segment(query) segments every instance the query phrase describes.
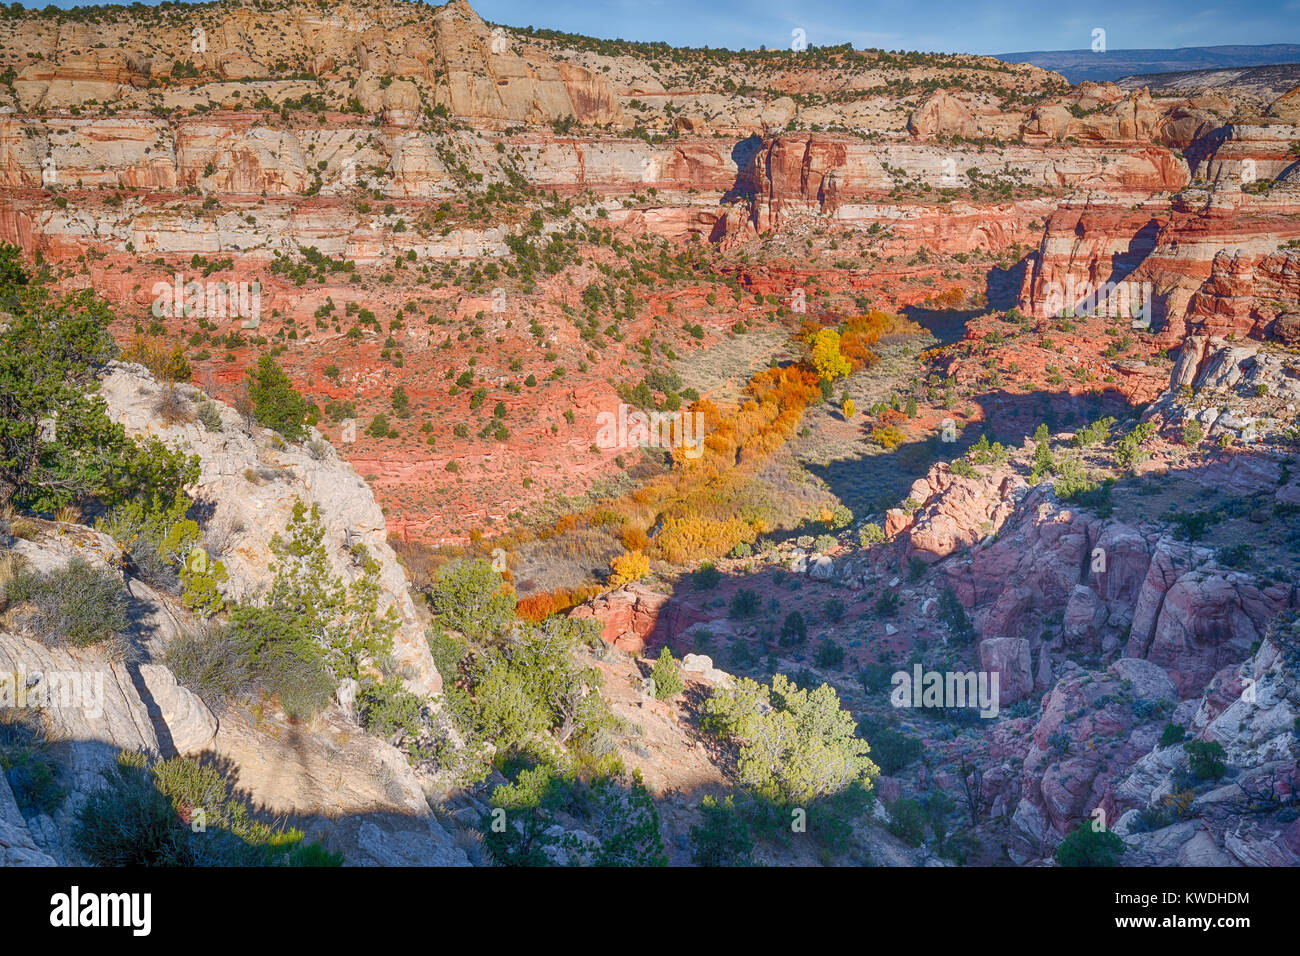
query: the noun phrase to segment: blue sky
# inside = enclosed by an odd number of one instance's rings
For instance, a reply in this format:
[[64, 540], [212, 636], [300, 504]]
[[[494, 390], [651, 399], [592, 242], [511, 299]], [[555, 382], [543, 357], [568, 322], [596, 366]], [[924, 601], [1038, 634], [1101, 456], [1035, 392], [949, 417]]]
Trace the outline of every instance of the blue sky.
[[[1087, 49], [1095, 27], [1105, 29], [1109, 49], [1300, 42], [1300, 0], [1107, 0], [1067, 3], [1054, 0], [882, 0], [873, 3], [858, 0], [469, 0], [484, 19], [517, 27], [530, 25], [601, 37], [664, 41], [676, 45], [738, 48], [787, 47], [794, 28], [804, 29], [809, 43], [826, 45], [850, 42], [856, 47], [991, 54], [1018, 51]], [[81, 5], [74, 0], [59, 0], [58, 7]]]

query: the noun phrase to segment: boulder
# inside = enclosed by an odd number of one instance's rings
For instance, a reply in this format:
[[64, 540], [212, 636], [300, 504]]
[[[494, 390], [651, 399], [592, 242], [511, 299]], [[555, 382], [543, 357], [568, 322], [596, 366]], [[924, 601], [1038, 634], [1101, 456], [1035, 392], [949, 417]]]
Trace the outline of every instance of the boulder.
[[644, 651], [647, 641], [656, 628], [661, 612], [670, 599], [667, 595], [658, 594], [636, 581], [574, 608], [570, 613], [570, 617], [595, 619], [602, 624], [601, 636], [604, 641], [628, 653], [640, 654]]
[[1029, 640], [1018, 638], [997, 637], [984, 640], [979, 644], [980, 666], [982, 671], [990, 673], [995, 672], [999, 675], [999, 706], [1005, 706], [1028, 697], [1034, 689], [1034, 680]]
[[161, 723], [155, 722], [160, 744], [165, 744], [167, 737], [174, 751], [181, 755], [197, 754], [205, 749], [217, 733], [217, 720], [205, 704], [195, 694], [178, 684], [173, 673], [165, 667], [155, 664], [142, 664], [139, 668], [140, 675]]

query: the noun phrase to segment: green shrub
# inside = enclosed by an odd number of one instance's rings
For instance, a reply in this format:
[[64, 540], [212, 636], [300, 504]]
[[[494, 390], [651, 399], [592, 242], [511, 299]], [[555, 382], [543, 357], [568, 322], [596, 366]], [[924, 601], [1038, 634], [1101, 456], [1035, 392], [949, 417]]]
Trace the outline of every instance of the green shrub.
[[0, 771], [6, 775], [17, 805], [24, 813], [52, 815], [62, 804], [68, 793], [67, 787], [62, 786], [57, 763], [49, 751], [49, 745], [40, 719], [35, 711], [0, 710]]
[[223, 428], [220, 411], [216, 404], [206, 398], [202, 398], [195, 405], [196, 416], [207, 432], [221, 432]]
[[753, 865], [753, 855], [754, 844], [747, 824], [736, 808], [734, 796], [729, 795], [721, 802], [709, 794], [701, 800], [700, 812], [703, 819], [700, 825], [691, 827], [689, 836], [693, 862], [701, 866], [717, 867]]
[[975, 630], [973, 624], [951, 586], [946, 586], [938, 602], [938, 609], [939, 617], [946, 625], [955, 641], [961, 644], [969, 644], [975, 637]]
[[858, 732], [870, 745], [873, 758], [885, 775], [895, 775], [922, 754], [923, 748], [921, 740], [904, 733], [886, 724], [865, 717], [859, 722]]
[[128, 626], [128, 596], [119, 578], [107, 568], [93, 566], [77, 555], [64, 566], [43, 573], [20, 569], [8, 583], [7, 595], [10, 602], [24, 602], [31, 606], [21, 616], [25, 626], [41, 642], [52, 645], [66, 642], [82, 647], [97, 643], [126, 630]]
[[813, 691], [798, 688], [782, 674], [775, 674], [770, 687], [739, 677], [732, 686], [716, 688], [706, 703], [702, 728], [737, 746], [737, 777], [746, 789], [780, 805], [806, 806], [810, 801], [854, 789], [868, 791], [880, 769], [868, 758], [868, 744], [855, 735], [855, 724], [850, 714], [842, 709], [836, 691], [825, 683]]
[[1160, 745], [1164, 747], [1173, 746], [1183, 742], [1186, 737], [1186, 729], [1180, 725], [1172, 723], [1167, 723], [1164, 728], [1160, 740]]
[[998, 442], [990, 443], [987, 434], [981, 434], [980, 439], [968, 449], [967, 456], [971, 463], [976, 464], [1000, 465], [1005, 463], [1009, 456], [1009, 450]]
[[184, 604], [205, 620], [225, 610], [225, 600], [218, 586], [228, 580], [228, 574], [223, 563], [210, 557], [204, 552], [197, 549], [192, 552], [181, 568], [180, 577], [182, 587], [181, 598]]
[[1115, 422], [1114, 417], [1103, 417], [1086, 426], [1076, 433], [1073, 444], [1077, 447], [1083, 448], [1105, 443], [1109, 437], [1111, 428]]
[[806, 623], [800, 611], [793, 610], [786, 615], [781, 628], [780, 643], [784, 646], [805, 641], [807, 637], [807, 630]]
[[1056, 861], [1060, 866], [1071, 867], [1108, 867], [1117, 865], [1117, 859], [1125, 850], [1124, 842], [1115, 834], [1107, 830], [1093, 830], [1091, 820], [1083, 823], [1068, 835], [1058, 846], [1055, 852]]
[[1149, 457], [1149, 453], [1141, 449], [1141, 444], [1154, 434], [1157, 429], [1154, 422], [1143, 422], [1134, 427], [1131, 431], [1118, 441], [1115, 446], [1115, 460], [1118, 467], [1129, 469]]
[[239, 628], [210, 625], [195, 632], [181, 634], [166, 647], [164, 662], [174, 674], [178, 682], [213, 707], [226, 700], [239, 697], [250, 691], [255, 683], [250, 650], [245, 640], [245, 633]]
[[1046, 424], [1040, 424], [1033, 437], [1035, 444], [1035, 452], [1031, 471], [1030, 484], [1038, 484], [1044, 477], [1056, 474], [1058, 470], [1058, 466], [1050, 446], [1050, 438]]
[[398, 678], [391, 678], [381, 682], [369, 680], [363, 684], [357, 698], [358, 709], [362, 724], [368, 731], [384, 738], [388, 738], [399, 732], [405, 735], [416, 735], [420, 728], [423, 705], [419, 697], [404, 688]]
[[823, 668], [837, 668], [841, 666], [845, 658], [845, 652], [842, 646], [830, 639], [825, 639], [820, 644], [817, 651], [816, 660], [817, 666]]
[[602, 694], [591, 690], [600, 686], [599, 670], [579, 665], [572, 652], [591, 630], [591, 623], [553, 616], [539, 625], [520, 625], [507, 650], [493, 649], [484, 652], [470, 678], [475, 706], [467, 716], [473, 723], [472, 731], [494, 746], [501, 755], [529, 752], [549, 735], [559, 741], [580, 757], [587, 757], [599, 765], [617, 750], [608, 734], [615, 723]]
[[168, 798], [155, 787], [142, 755], [122, 754], [117, 761], [102, 772], [107, 785], [92, 792], [79, 810], [72, 836], [73, 845], [92, 865], [104, 867], [142, 866], [191, 866], [197, 862], [188, 829]]
[[257, 366], [247, 374], [247, 388], [253, 416], [259, 425], [272, 429], [289, 441], [296, 442], [303, 440], [307, 435], [313, 408], [297, 391], [288, 376], [271, 355], [263, 355], [259, 359]]
[[10, 316], [0, 330], [0, 505], [12, 501], [34, 511], [49, 512], [82, 498], [95, 498], [110, 507], [135, 497], [159, 497], [166, 501], [198, 475], [198, 459], [170, 449], [155, 437], [138, 442], [128, 437], [123, 426], [109, 419], [105, 402], [97, 394], [96, 372], [119, 352], [108, 329], [114, 314], [89, 289], [56, 297], [46, 285], [46, 275], [30, 276], [23, 269], [18, 248], [0, 242], [0, 295]]
[[479, 559], [455, 561], [439, 569], [431, 589], [431, 599], [434, 610], [444, 625], [460, 632], [475, 641], [497, 636], [514, 617], [515, 601], [499, 573], [486, 561]]
[[679, 665], [674, 659], [669, 648], [663, 647], [654, 667], [651, 676], [654, 681], [656, 699], [664, 700], [671, 698], [684, 691], [685, 684], [681, 676]]
[[758, 594], [752, 590], [741, 588], [733, 597], [730, 603], [728, 616], [734, 619], [744, 619], [752, 617], [758, 611], [760, 603]]
[[860, 543], [863, 548], [870, 548], [885, 541], [885, 536], [883, 528], [878, 523], [867, 523], [862, 526], [859, 533]]
[[1215, 741], [1191, 741], [1184, 742], [1184, 749], [1188, 756], [1190, 770], [1200, 780], [1219, 780], [1226, 774], [1226, 766], [1221, 759], [1226, 755], [1223, 745]]
[[711, 562], [705, 562], [692, 574], [692, 582], [694, 590], [713, 590], [720, 583], [721, 573]]
[[123, 753], [103, 773], [106, 785], [94, 791], [79, 811], [73, 833], [73, 845], [95, 866], [199, 866], [342, 865], [341, 856], [302, 845], [303, 833], [256, 821], [248, 804], [233, 794], [229, 784], [217, 767], [184, 757], [154, 762], [141, 753]]
[[892, 676], [896, 669], [888, 665], [876, 663], [868, 663], [859, 671], [858, 678], [860, 683], [867, 694], [878, 693], [889, 689], [892, 685]]
[[890, 816], [889, 831], [909, 846], [918, 847], [923, 843], [925, 834], [925, 814], [919, 804], [908, 798], [901, 798], [886, 806]]
[[379, 565], [359, 543], [351, 549], [358, 574], [346, 585], [333, 574], [324, 548], [324, 531], [316, 505], [309, 508], [299, 499], [284, 531], [272, 536], [271, 586], [258, 603], [244, 602], [230, 609], [228, 629], [206, 632], [217, 635], [212, 647], [201, 647], [192, 640], [184, 640], [168, 655], [175, 660], [179, 678], [203, 696], [222, 698], [242, 692], [254, 681], [279, 698], [288, 715], [307, 718], [327, 706], [338, 684], [346, 678], [360, 678], [365, 665], [389, 656], [398, 619], [394, 608], [379, 613]]
[[978, 476], [976, 469], [965, 458], [959, 458], [953, 460], [950, 464], [950, 470], [955, 476], [966, 478], [974, 478]]
[[[599, 776], [586, 784], [575, 775], [545, 764], [522, 770], [514, 782], [498, 785], [489, 799], [494, 811], [483, 819], [484, 844], [496, 863], [505, 866], [549, 866], [561, 852], [573, 863], [584, 854], [594, 866], [665, 866], [667, 861], [659, 831], [659, 818], [654, 803], [638, 775]], [[577, 840], [560, 821], [559, 814], [578, 819], [580, 827], [598, 836], [594, 845]], [[499, 819], [505, 826], [494, 825]]]
[[183, 492], [166, 501], [143, 498], [125, 502], [110, 510], [106, 516], [96, 522], [98, 529], [112, 536], [128, 555], [133, 572], [155, 588], [173, 594], [181, 593], [181, 584], [178, 572], [201, 538], [198, 523], [187, 517], [191, 502]]

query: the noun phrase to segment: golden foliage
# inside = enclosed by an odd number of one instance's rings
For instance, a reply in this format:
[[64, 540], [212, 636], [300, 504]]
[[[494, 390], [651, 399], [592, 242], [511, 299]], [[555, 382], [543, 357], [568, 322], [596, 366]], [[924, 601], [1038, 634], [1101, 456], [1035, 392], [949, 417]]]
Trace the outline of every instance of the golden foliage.
[[851, 362], [841, 353], [839, 333], [831, 329], [822, 329], [813, 334], [809, 342], [812, 365], [822, 380], [829, 381], [848, 375], [852, 370]]
[[906, 439], [905, 433], [895, 425], [885, 425], [874, 429], [870, 438], [886, 450], [893, 450], [903, 443]]
[[156, 338], [137, 335], [122, 353], [121, 361], [141, 364], [147, 368], [157, 380], [169, 382], [188, 382], [191, 376], [191, 369], [185, 354], [184, 345], [179, 343], [171, 345]]
[[607, 583], [612, 587], [619, 587], [632, 581], [638, 580], [648, 575], [650, 571], [649, 558], [641, 551], [631, 551], [615, 558], [611, 564], [611, 573]]
[[850, 317], [842, 325], [840, 336], [840, 350], [856, 371], [869, 367], [879, 359], [870, 347], [890, 336], [916, 334], [924, 330], [921, 326], [901, 316], [872, 308], [867, 315]]
[[624, 526], [621, 533], [621, 540], [626, 550], [631, 551], [642, 551], [649, 546], [649, 539], [645, 531], [640, 527], [628, 524]]

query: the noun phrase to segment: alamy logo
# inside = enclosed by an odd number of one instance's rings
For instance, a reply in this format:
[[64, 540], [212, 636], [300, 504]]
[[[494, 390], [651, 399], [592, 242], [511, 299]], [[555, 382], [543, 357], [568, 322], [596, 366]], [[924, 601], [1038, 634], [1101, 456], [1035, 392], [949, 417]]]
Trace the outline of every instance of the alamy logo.
[[223, 281], [210, 282], [184, 281], [179, 273], [174, 275], [173, 281], [161, 280], [155, 283], [151, 290], [154, 297], [151, 311], [155, 318], [176, 317], [214, 319], [244, 318], [244, 328], [255, 329], [260, 324], [261, 308], [261, 283], [257, 281], [230, 283]]
[[58, 893], [51, 897], [50, 926], [60, 928], [97, 927], [127, 927], [132, 929], [134, 936], [141, 937], [151, 935], [151, 893], [81, 893], [78, 886], [73, 885], [69, 893]]
[[629, 449], [634, 447], [683, 448], [685, 457], [694, 460], [703, 454], [704, 413], [683, 411], [646, 413], [621, 403], [617, 413], [603, 411], [597, 415], [597, 430], [596, 445], [603, 449]]
[[30, 672], [21, 671], [0, 671], [0, 711], [14, 709], [81, 710], [89, 719], [98, 719], [103, 713], [104, 691], [104, 673], [100, 671], [40, 671]]
[[890, 677], [894, 688], [890, 696], [890, 702], [895, 707], [957, 708], [978, 707], [982, 718], [995, 718], [999, 711], [999, 672], [923, 672], [921, 664], [916, 664], [911, 674], [905, 671], [897, 671]]
[[1108, 281], [1095, 286], [1092, 282], [1076, 282], [1073, 276], [1067, 276], [1066, 283], [1048, 282], [1045, 287], [1044, 308], [1049, 316], [1060, 316], [1066, 314], [1084, 316], [1099, 315], [1132, 319], [1132, 326], [1136, 329], [1150, 328], [1152, 319], [1152, 284], [1148, 282], [1139, 283], [1125, 282], [1116, 283]]

